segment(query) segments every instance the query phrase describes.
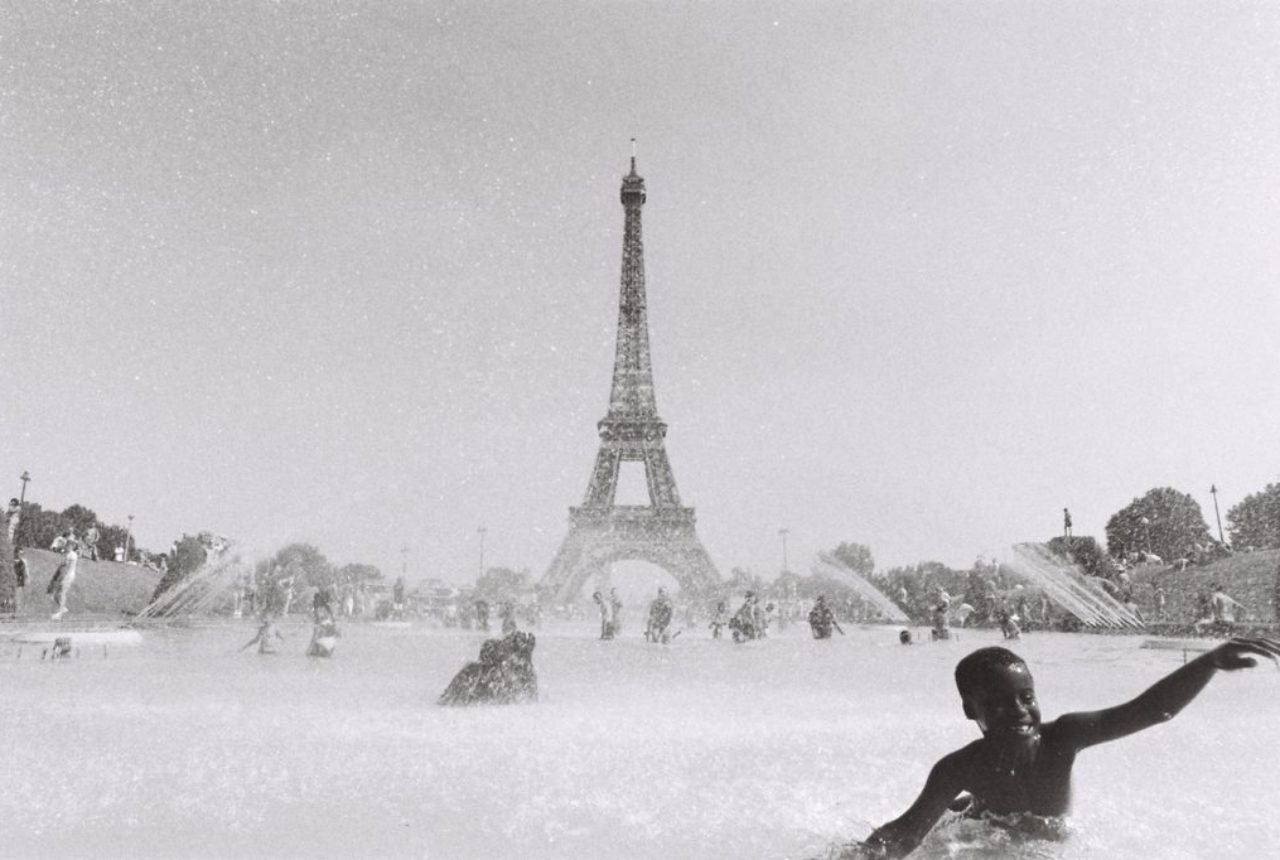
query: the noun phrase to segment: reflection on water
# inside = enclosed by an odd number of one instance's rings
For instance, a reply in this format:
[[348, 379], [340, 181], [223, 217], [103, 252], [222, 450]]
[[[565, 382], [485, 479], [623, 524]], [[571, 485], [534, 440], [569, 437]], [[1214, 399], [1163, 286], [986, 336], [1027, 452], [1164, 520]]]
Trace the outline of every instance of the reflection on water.
[[[542, 695], [538, 705], [449, 709], [432, 704], [455, 671], [478, 654], [478, 635], [349, 624], [332, 660], [307, 660], [308, 625], [287, 626], [281, 655], [236, 653], [255, 631], [248, 623], [197, 630], [148, 630], [140, 647], [84, 648], [80, 658], [53, 664], [0, 645], [6, 776], [0, 802], [9, 856], [151, 856], [713, 857], [772, 858], [819, 856], [903, 811], [918, 792], [934, 759], [978, 736], [962, 715], [950, 672], [963, 652], [999, 640], [999, 633], [959, 631], [959, 642], [898, 646], [895, 628], [851, 630], [846, 638], [820, 642], [794, 627], [768, 640], [736, 646], [691, 629], [668, 647], [645, 644], [639, 636], [609, 643], [595, 641], [591, 625], [540, 631], [535, 658]], [[1076, 807], [1070, 839], [1019, 844], [971, 821], [939, 827], [922, 849], [921, 856], [1185, 857], [1264, 856], [1280, 838], [1276, 744], [1268, 730], [1280, 716], [1280, 674], [1266, 668], [1220, 677], [1176, 721], [1081, 755], [1076, 768]], [[1029, 634], [1016, 646], [1035, 672], [1045, 716], [1119, 703], [1181, 663], [1181, 652], [1141, 650], [1141, 638]]]

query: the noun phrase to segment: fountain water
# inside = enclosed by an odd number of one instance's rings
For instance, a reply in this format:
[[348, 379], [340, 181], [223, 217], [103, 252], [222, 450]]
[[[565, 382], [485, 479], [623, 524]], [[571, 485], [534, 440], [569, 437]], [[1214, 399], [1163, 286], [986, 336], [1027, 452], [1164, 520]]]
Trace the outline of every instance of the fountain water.
[[136, 615], [135, 622], [153, 620], [164, 617], [210, 614], [220, 601], [225, 601], [232, 595], [246, 573], [252, 576], [252, 565], [242, 560], [242, 552], [227, 542], [211, 546], [203, 565], [158, 595]]
[[1014, 559], [1004, 566], [1046, 591], [1050, 599], [1087, 625], [1092, 626], [1141, 628], [1145, 625], [1134, 613], [1101, 588], [1091, 583], [1078, 566], [1050, 551], [1045, 545], [1037, 543], [1024, 543], [1013, 546]]
[[889, 598], [882, 593], [869, 582], [830, 553], [821, 552], [812, 566], [812, 570], [818, 574], [830, 576], [851, 586], [865, 599], [874, 606], [889, 620], [902, 623], [910, 623], [910, 617]]

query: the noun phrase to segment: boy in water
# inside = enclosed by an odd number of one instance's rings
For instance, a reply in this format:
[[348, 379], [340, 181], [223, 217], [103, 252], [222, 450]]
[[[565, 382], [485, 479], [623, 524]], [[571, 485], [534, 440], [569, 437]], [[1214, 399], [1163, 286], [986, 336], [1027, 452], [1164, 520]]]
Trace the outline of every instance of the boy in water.
[[265, 612], [260, 619], [260, 625], [254, 638], [241, 647], [241, 652], [256, 644], [259, 646], [258, 654], [275, 654], [272, 639], [283, 641], [285, 639], [276, 628], [272, 617]]
[[901, 857], [911, 852], [963, 791], [972, 795], [967, 814], [1061, 816], [1070, 806], [1071, 774], [1076, 755], [1085, 748], [1129, 735], [1172, 718], [1194, 698], [1217, 672], [1255, 666], [1257, 657], [1280, 658], [1280, 642], [1263, 638], [1235, 638], [1207, 652], [1166, 676], [1133, 700], [1108, 709], [1066, 714], [1042, 726], [1033, 679], [1023, 659], [1001, 647], [985, 647], [966, 656], [956, 667], [955, 676], [966, 717], [977, 722], [984, 737], [940, 759], [931, 770], [921, 794], [902, 816], [876, 829], [861, 846], [862, 857]]

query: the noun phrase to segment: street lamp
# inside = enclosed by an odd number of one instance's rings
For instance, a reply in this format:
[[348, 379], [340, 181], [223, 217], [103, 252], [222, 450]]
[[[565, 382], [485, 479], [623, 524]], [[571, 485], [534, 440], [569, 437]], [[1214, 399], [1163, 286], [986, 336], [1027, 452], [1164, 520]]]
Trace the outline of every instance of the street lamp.
[[484, 567], [485, 536], [487, 532], [487, 528], [481, 525], [477, 530], [480, 542], [479, 559], [479, 572], [481, 577], [483, 577], [485, 568]]
[[787, 537], [790, 530], [787, 528], [781, 528], [778, 532], [780, 536], [782, 545], [782, 572], [786, 573], [788, 569], [787, 552]]
[[17, 515], [18, 521], [15, 525], [13, 536], [16, 545], [18, 538], [17, 526], [21, 523], [22, 512], [25, 501], [25, 491], [27, 484], [31, 479], [27, 470], [25, 470], [20, 477], [22, 483], [19, 500], [19, 507]]
[[128, 563], [129, 559], [129, 552], [132, 524], [135, 515], [129, 514], [127, 516], [128, 524], [126, 532], [126, 538], [124, 546], [124, 552], [123, 559], [124, 563]]
[[1146, 538], [1146, 551], [1149, 555], [1152, 550], [1151, 545], [1150, 526], [1151, 520], [1146, 516], [1141, 517], [1141, 523], [1143, 524]]
[[1220, 543], [1225, 544], [1219, 512], [1216, 484], [1212, 484], [1210, 491], [1214, 501], [1215, 515]]

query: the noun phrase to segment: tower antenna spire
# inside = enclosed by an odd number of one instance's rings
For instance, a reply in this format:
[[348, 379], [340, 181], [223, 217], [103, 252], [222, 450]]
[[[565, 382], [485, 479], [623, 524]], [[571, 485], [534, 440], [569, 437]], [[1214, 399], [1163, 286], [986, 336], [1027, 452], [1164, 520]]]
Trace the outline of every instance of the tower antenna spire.
[[636, 174], [636, 159], [637, 151], [636, 138], [632, 137], [630, 140], [631, 144], [631, 173]]

